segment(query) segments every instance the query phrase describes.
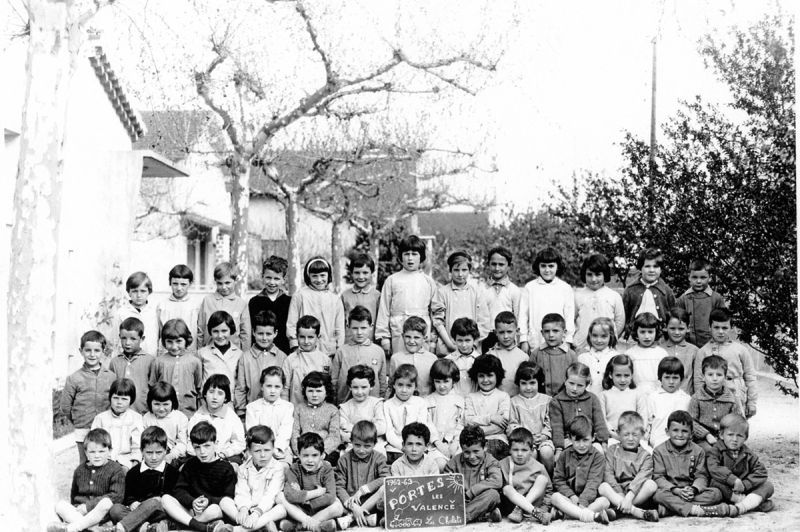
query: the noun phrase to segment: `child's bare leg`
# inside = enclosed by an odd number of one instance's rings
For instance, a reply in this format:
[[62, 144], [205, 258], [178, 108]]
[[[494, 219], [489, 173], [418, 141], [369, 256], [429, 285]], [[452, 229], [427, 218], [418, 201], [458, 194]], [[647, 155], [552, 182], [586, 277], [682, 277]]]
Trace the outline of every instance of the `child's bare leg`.
[[211, 504], [200, 514], [194, 517], [198, 522], [205, 523], [222, 518], [223, 514], [221, 509], [219, 505], [215, 504]]
[[594, 512], [600, 512], [608, 509], [610, 505], [609, 500], [602, 496], [600, 496], [593, 502], [587, 507]]
[[365, 501], [361, 504], [361, 508], [368, 513], [376, 509], [378, 503], [383, 496], [382, 492], [383, 491], [379, 490], [374, 493]]
[[299, 523], [304, 527], [310, 530], [317, 530], [319, 525], [318, 521], [305, 513], [303, 509], [287, 501], [283, 493], [279, 493], [276, 498], [276, 502], [284, 508], [289, 518]]
[[542, 463], [549, 475], [552, 479], [554, 467], [555, 461], [555, 452], [553, 447], [547, 446], [540, 446], [538, 450], [539, 461]]
[[193, 517], [186, 508], [172, 496], [164, 494], [161, 498], [161, 502], [163, 510], [170, 518], [186, 526], [191, 526], [191, 521], [194, 520], [199, 523], [205, 523], [222, 518], [222, 511], [219, 505], [215, 504], [210, 505], [200, 514]]
[[55, 509], [56, 514], [66, 523], [71, 523], [82, 518], [85, 514], [80, 512], [79, 510], [67, 501], [62, 500], [57, 502]]
[[333, 504], [321, 510], [312, 516], [314, 520], [320, 521], [320, 523], [324, 521], [337, 518], [342, 516], [344, 512], [344, 509], [340, 501], [337, 499]]
[[113, 502], [108, 498], [103, 497], [93, 509], [78, 519], [70, 522], [67, 528], [68, 532], [76, 532], [84, 530], [99, 524], [107, 517], [109, 511], [113, 505]]
[[440, 473], [444, 471], [444, 469], [447, 464], [447, 460], [443, 458], [436, 458], [435, 461], [438, 467]]
[[656, 492], [658, 488], [656, 484], [653, 480], [647, 480], [643, 485], [639, 492], [635, 497], [633, 501], [634, 506], [639, 507], [644, 504], [651, 499]]
[[266, 512], [259, 517], [255, 524], [253, 528], [254, 530], [265, 527], [268, 523], [273, 522], [277, 522], [287, 517], [287, 513], [285, 509], [282, 505], [276, 505]]
[[605, 498], [609, 501], [611, 508], [618, 508], [623, 501], [624, 500], [624, 496], [614, 491], [612, 487], [607, 483], [603, 481], [598, 488], [598, 494]]
[[235, 522], [238, 516], [238, 508], [235, 503], [234, 500], [229, 497], [223, 497], [220, 502], [219, 506], [223, 514], [226, 515]]
[[552, 506], [558, 509], [567, 517], [584, 522], [593, 522], [595, 518], [595, 512], [587, 508], [582, 508], [560, 493], [554, 493], [551, 497], [551, 502]]

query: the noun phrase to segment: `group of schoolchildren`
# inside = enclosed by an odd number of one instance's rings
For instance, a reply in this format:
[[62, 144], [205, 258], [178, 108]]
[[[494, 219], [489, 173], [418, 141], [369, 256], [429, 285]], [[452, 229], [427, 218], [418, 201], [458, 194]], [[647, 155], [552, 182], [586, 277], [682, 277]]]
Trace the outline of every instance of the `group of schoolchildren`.
[[217, 289], [197, 306], [187, 296], [194, 279], [189, 267], [178, 265], [168, 273], [173, 295], [155, 307], [149, 300], [153, 284], [143, 272], [132, 274], [125, 285], [130, 298], [119, 310], [120, 353], [105, 362], [106, 338], [91, 330], [80, 339], [85, 365], [66, 380], [61, 407], [74, 425], [81, 463], [74, 473], [70, 502], [60, 501], [55, 509], [63, 521], [47, 527], [49, 532], [74, 532], [110, 520], [107, 532], [161, 532], [178, 527], [211, 532], [256, 530], [329, 532], [384, 523], [383, 477], [462, 473], [467, 521], [533, 520], [545, 526], [555, 517], [607, 524], [623, 514], [653, 522], [666, 515], [735, 517], [751, 510], [770, 511], [773, 488], [758, 457], [747, 447], [748, 419], [756, 413], [756, 378], [748, 349], [731, 339], [732, 317], [721, 297], [708, 286], [713, 266], [703, 259], [689, 264], [690, 289], [678, 299], [660, 277], [663, 259], [660, 251], [648, 248], [637, 260], [641, 276], [620, 294], [609, 287], [610, 269], [606, 258], [596, 254], [586, 258], [579, 274], [585, 286], [576, 291], [560, 278], [565, 267], [559, 253], [549, 248], [537, 253], [532, 269], [539, 276], [521, 289], [508, 279], [513, 253], [501, 246], [487, 252], [488, 281], [470, 284], [471, 257], [461, 250], [447, 258], [452, 281], [441, 287], [419, 268], [426, 258], [425, 242], [411, 235], [399, 244], [402, 270], [388, 277], [380, 292], [372, 284], [375, 265], [369, 255], [358, 255], [348, 266], [354, 284], [340, 295], [331, 290], [331, 265], [321, 257], [310, 259], [303, 270], [305, 285], [291, 297], [283, 292], [288, 262], [273, 255], [263, 265], [264, 290], [247, 302], [233, 293], [238, 271], [228, 262], [213, 271]]

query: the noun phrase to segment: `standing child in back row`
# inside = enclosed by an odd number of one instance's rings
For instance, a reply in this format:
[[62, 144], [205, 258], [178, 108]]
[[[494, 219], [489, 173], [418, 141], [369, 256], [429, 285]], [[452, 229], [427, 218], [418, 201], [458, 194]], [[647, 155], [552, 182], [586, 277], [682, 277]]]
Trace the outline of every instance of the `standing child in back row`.
[[142, 348], [145, 353], [156, 355], [158, 347], [158, 324], [157, 313], [155, 304], [150, 304], [148, 300], [153, 291], [152, 282], [145, 272], [135, 272], [128, 277], [125, 288], [129, 298], [123, 302], [118, 310], [114, 329], [118, 328], [121, 322], [130, 317], [135, 317], [143, 323], [144, 329]]
[[564, 340], [569, 344], [573, 344], [573, 339], [575, 327], [575, 297], [571, 286], [559, 278], [566, 270], [561, 256], [554, 248], [547, 248], [538, 253], [533, 264], [533, 271], [538, 277], [525, 286], [521, 300], [520, 317], [519, 315], [521, 349], [529, 354], [534, 350], [542, 346], [544, 342], [543, 336], [539, 332], [539, 326], [546, 314], [557, 313], [564, 318], [566, 326], [565, 336]]
[[707, 344], [711, 338], [710, 323], [709, 319], [712, 311], [719, 308], [725, 308], [726, 304], [722, 296], [710, 288], [709, 284], [713, 270], [713, 265], [707, 260], [700, 258], [692, 261], [689, 266], [689, 278], [690, 288], [677, 299], [677, 306], [689, 313], [689, 331], [687, 338], [690, 343], [700, 348]]
[[344, 308], [341, 300], [330, 288], [332, 280], [332, 269], [330, 263], [322, 257], [314, 257], [306, 263], [303, 276], [305, 285], [294, 294], [290, 305], [287, 323], [287, 331], [292, 349], [296, 349], [298, 345], [298, 339], [296, 335], [296, 329], [299, 319], [303, 316], [313, 316], [320, 322], [318, 349], [330, 357], [334, 355], [337, 349], [344, 344], [345, 328], [345, 319]]
[[607, 318], [612, 321], [611, 334], [616, 338], [622, 333], [625, 323], [625, 311], [621, 295], [605, 285], [612, 278], [608, 261], [603, 255], [595, 254], [585, 260], [581, 268], [580, 277], [585, 286], [575, 292], [576, 331], [574, 338], [574, 347], [576, 352], [580, 353], [589, 349], [588, 339], [590, 334], [590, 325], [598, 318]]
[[640, 277], [626, 288], [623, 294], [623, 302], [626, 318], [625, 335], [626, 339], [631, 336], [633, 331], [634, 321], [640, 314], [648, 312], [656, 316], [661, 327], [667, 322], [667, 312], [675, 306], [676, 302], [673, 291], [664, 281], [661, 277], [663, 265], [663, 253], [657, 248], [648, 248], [639, 255], [636, 266], [641, 273]]
[[[487, 254], [487, 263], [489, 271], [489, 277], [483, 284], [484, 296], [488, 306], [490, 319], [494, 320], [503, 311], [511, 312], [514, 316], [520, 316], [520, 310], [522, 290], [510, 280], [508, 273], [511, 267], [513, 256], [510, 250], [502, 246], [498, 246], [489, 250]], [[493, 331], [488, 336], [482, 343], [482, 353], [485, 354], [495, 344], [497, 339]], [[515, 331], [515, 344], [517, 333]]]
[[235, 293], [235, 285], [239, 275], [238, 268], [229, 262], [222, 262], [214, 268], [214, 278], [217, 290], [203, 299], [197, 318], [197, 350], [211, 343], [211, 332], [207, 327], [210, 316], [217, 311], [225, 311], [232, 317], [238, 331], [238, 337], [232, 338], [232, 342], [243, 351], [248, 350], [251, 342], [251, 333], [250, 318], [246, 302]]
[[[377, 319], [381, 292], [371, 284], [375, 269], [375, 262], [369, 255], [361, 253], [354, 258], [348, 264], [348, 270], [353, 282], [353, 287], [343, 292], [341, 297], [344, 308], [345, 316], [349, 316], [352, 310], [358, 306], [362, 306], [370, 312], [371, 320]], [[349, 328], [345, 330], [345, 342], [349, 342], [352, 338], [352, 332]], [[371, 322], [369, 341], [375, 341], [375, 332]]]
[[251, 324], [255, 322], [255, 317], [261, 312], [271, 312], [275, 315], [277, 324], [275, 331], [274, 345], [283, 353], [288, 354], [290, 350], [286, 327], [291, 297], [283, 291], [288, 267], [287, 261], [283, 258], [272, 255], [265, 260], [262, 269], [262, 280], [264, 288], [261, 292], [250, 299], [248, 306]]
[[[168, 275], [171, 292], [170, 296], [159, 303], [156, 310], [158, 322], [158, 334], [165, 323], [173, 319], [180, 319], [193, 327], [197, 322], [199, 310], [198, 304], [189, 296], [188, 292], [193, 283], [194, 277], [192, 270], [186, 265], [181, 264], [173, 267]], [[197, 349], [196, 331], [193, 331], [193, 341], [188, 351], [194, 353]], [[153, 355], [163, 354], [164, 350], [159, 338], [158, 353], [149, 353]]]

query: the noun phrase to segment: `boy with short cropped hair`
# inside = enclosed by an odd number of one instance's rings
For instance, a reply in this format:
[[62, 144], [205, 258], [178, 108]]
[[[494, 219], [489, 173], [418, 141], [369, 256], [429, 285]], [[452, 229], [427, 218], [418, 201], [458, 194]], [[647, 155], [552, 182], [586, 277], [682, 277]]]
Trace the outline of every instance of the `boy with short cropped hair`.
[[515, 375], [521, 363], [529, 360], [529, 356], [516, 346], [516, 337], [518, 329], [517, 319], [511, 312], [505, 311], [498, 314], [494, 321], [494, 328], [498, 343], [487, 352], [496, 356], [500, 361], [505, 371], [505, 376], [502, 382], [498, 384], [498, 388], [513, 397], [519, 393], [519, 389], [515, 381]]
[[534, 451], [535, 447], [533, 435], [527, 428], [519, 427], [509, 433], [510, 455], [499, 462], [503, 483], [500, 506], [501, 514], [506, 515], [511, 523], [520, 523], [526, 518], [533, 518], [541, 524], [546, 526], [551, 522], [550, 499], [553, 491], [549, 476], [545, 468], [535, 457]]
[[671, 513], [683, 516], [714, 517], [726, 517], [731, 513], [727, 504], [719, 504], [722, 499], [722, 494], [717, 488], [709, 487], [709, 476], [706, 463], [706, 453], [697, 445], [692, 442], [693, 421], [691, 415], [686, 411], [678, 410], [669, 415], [667, 430], [669, 439], [653, 450], [653, 479], [659, 488], [652, 498], [659, 504], [659, 516], [663, 517]]
[[[179, 473], [177, 469], [165, 461], [167, 450], [167, 435], [164, 430], [157, 426], [150, 426], [141, 434], [141, 447], [143, 455], [143, 461], [129, 470], [125, 478], [125, 495], [122, 503], [114, 504], [109, 513], [111, 519], [115, 526], [106, 528], [103, 532], [166, 532], [167, 528], [166, 515], [163, 511], [160, 498], [163, 494], [171, 492], [177, 481]], [[148, 521], [159, 522], [150, 526]]]
[[137, 395], [131, 405], [131, 409], [142, 415], [148, 410], [146, 401], [150, 376], [155, 358], [152, 354], [145, 353], [141, 348], [144, 331], [144, 326], [139, 318], [131, 317], [122, 321], [119, 328], [119, 332], [121, 348], [121, 353], [110, 360], [108, 369], [114, 372], [118, 380], [125, 378], [132, 380], [136, 387]]
[[732, 392], [725, 385], [726, 375], [728, 370], [726, 361], [719, 356], [713, 355], [703, 359], [701, 366], [703, 373], [703, 385], [695, 392], [690, 401], [688, 410], [694, 420], [693, 435], [695, 441], [707, 454], [720, 437], [720, 425], [722, 418], [731, 413], [741, 413], [741, 409]]
[[745, 418], [738, 414], [730, 414], [721, 419], [721, 437], [712, 447], [707, 456], [707, 464], [711, 479], [711, 486], [720, 490], [725, 501], [731, 503], [729, 516], [734, 517], [753, 510], [764, 512], [772, 511], [774, 505], [770, 499], [774, 491], [774, 487], [768, 479], [767, 470], [757, 457], [745, 444], [749, 436], [749, 424]]
[[[297, 524], [308, 530], [316, 530], [320, 532], [334, 532], [338, 529], [336, 521], [343, 513], [343, 507], [336, 496], [335, 474], [330, 464], [325, 459], [324, 442], [321, 436], [312, 432], [306, 432], [299, 437], [297, 444], [299, 460], [290, 465], [286, 472], [284, 491], [278, 494], [277, 500], [286, 510], [288, 518], [280, 523], [280, 529], [285, 532], [296, 530]], [[344, 520], [338, 528], [347, 528], [347, 524]]]
[[[426, 343], [427, 325], [421, 317], [411, 316], [403, 323], [402, 334], [404, 350], [395, 352], [392, 356], [389, 363], [388, 374], [392, 376], [400, 365], [409, 364], [415, 366], [418, 372], [417, 387], [420, 397], [424, 397], [430, 393], [430, 368], [439, 357], [426, 350]], [[392, 391], [387, 390], [387, 394]]]
[[756, 414], [756, 406], [758, 395], [757, 378], [751, 355], [748, 347], [738, 342], [731, 340], [733, 315], [728, 309], [723, 308], [713, 310], [710, 315], [711, 341], [701, 348], [696, 355], [694, 373], [694, 381], [695, 391], [701, 388], [704, 378], [702, 366], [704, 359], [710, 356], [715, 355], [724, 359], [727, 365], [725, 386], [731, 390], [744, 414], [748, 419]]
[[474, 522], [488, 516], [492, 522], [500, 522], [501, 518], [499, 490], [503, 487], [501, 470], [499, 462], [487, 451], [487, 441], [482, 429], [473, 423], [465, 427], [461, 433], [459, 441], [462, 452], [451, 459], [445, 467], [443, 473], [461, 473], [464, 478], [464, 494], [466, 505], [466, 523]]
[[314, 316], [303, 316], [297, 321], [296, 330], [298, 349], [286, 358], [282, 366], [285, 384], [284, 390], [281, 397], [295, 405], [305, 402], [302, 387], [302, 382], [306, 375], [314, 370], [329, 374], [331, 370], [331, 359], [329, 355], [319, 350], [318, 345], [321, 327], [320, 321]]
[[61, 397], [60, 406], [61, 411], [73, 425], [76, 444], [79, 452], [79, 464], [86, 463], [85, 448], [83, 444], [85, 436], [89, 433], [93, 421], [96, 415], [106, 410], [110, 405], [108, 395], [111, 385], [116, 379], [114, 372], [101, 366], [106, 346], [106, 339], [99, 331], [88, 331], [81, 336], [80, 343], [80, 352], [84, 359], [84, 365], [71, 375], [67, 377]]
[[164, 511], [171, 519], [194, 530], [202, 532], [219, 532], [225, 528], [221, 521], [223, 514], [219, 505], [224, 497], [234, 498], [237, 478], [232, 465], [224, 460], [220, 460], [216, 452], [217, 432], [213, 425], [204, 421], [197, 424], [191, 429], [190, 438], [194, 454], [184, 465], [172, 493], [162, 495], [161, 503]]
[[445, 358], [453, 361], [459, 370], [459, 378], [457, 383], [455, 383], [455, 388], [458, 394], [465, 398], [475, 390], [472, 382], [469, 377], [469, 370], [473, 365], [475, 360], [482, 352], [475, 346], [480, 334], [477, 323], [473, 320], [469, 318], [459, 318], [453, 322], [451, 329], [450, 334], [456, 345], [457, 349], [455, 352], [448, 354]]
[[578, 360], [577, 355], [564, 340], [566, 325], [564, 318], [560, 314], [552, 313], [544, 316], [542, 320], [542, 335], [546, 345], [535, 348], [531, 353], [530, 360], [543, 370], [545, 375], [544, 392], [552, 397], [556, 395], [566, 379], [566, 369]]
[[82, 443], [86, 445], [85, 453], [87, 460], [79, 465], [74, 471], [70, 496], [70, 501], [58, 501], [55, 508], [56, 513], [64, 522], [49, 523], [46, 532], [78, 532], [97, 525], [105, 520], [112, 506], [123, 501], [125, 478], [124, 468], [115, 461], [110, 460], [111, 444], [111, 436], [103, 429], [90, 430]]
[[[156, 310], [158, 324], [159, 338], [158, 353], [149, 353], [155, 355], [164, 353], [160, 340], [160, 332], [165, 323], [173, 319], [182, 319], [187, 325], [194, 326], [198, 320], [199, 305], [189, 296], [189, 291], [193, 284], [194, 275], [191, 269], [182, 263], [173, 267], [169, 272], [168, 276], [171, 292], [170, 296], [159, 303]], [[191, 354], [197, 351], [196, 331], [192, 331], [193, 340], [188, 349]]]
[[391, 476], [419, 476], [436, 475], [440, 473], [438, 465], [434, 459], [427, 455], [425, 451], [430, 443], [431, 434], [429, 429], [425, 424], [418, 422], [413, 422], [406, 425], [401, 431], [403, 455], [391, 464]]
[[709, 318], [712, 311], [719, 308], [727, 308], [724, 299], [721, 295], [710, 288], [709, 284], [714, 271], [713, 265], [707, 260], [703, 258], [698, 258], [691, 261], [689, 265], [689, 277], [690, 288], [677, 299], [677, 306], [689, 313], [690, 317], [687, 339], [690, 343], [700, 348], [707, 344], [711, 338], [710, 323]]
[[372, 342], [373, 330], [372, 314], [365, 306], [357, 305], [349, 311], [346, 343], [338, 349], [332, 360], [331, 367], [331, 373], [335, 404], [340, 405], [352, 398], [347, 381], [348, 370], [352, 367], [363, 364], [371, 368], [375, 374], [375, 381], [377, 385], [372, 387], [369, 394], [375, 397], [385, 397], [387, 385], [386, 364], [385, 355], [382, 348]]
[[251, 333], [250, 316], [247, 302], [235, 294], [235, 286], [239, 276], [238, 268], [230, 262], [222, 262], [214, 268], [214, 278], [217, 290], [204, 298], [198, 312], [197, 321], [197, 347], [198, 351], [203, 347], [211, 343], [211, 334], [207, 326], [210, 315], [218, 311], [225, 311], [232, 317], [238, 331], [238, 337], [230, 339], [233, 343], [243, 351], [247, 351], [251, 343]]
[[274, 366], [280, 368], [287, 357], [274, 343], [278, 326], [275, 314], [270, 311], [259, 311], [252, 321], [254, 342], [248, 352], [242, 354], [238, 362], [236, 374], [236, 382], [234, 390], [234, 405], [237, 413], [240, 417], [245, 414], [247, 405], [261, 397], [261, 376], [264, 369]]
[[[487, 262], [489, 273], [489, 277], [482, 285], [484, 296], [488, 307], [490, 319], [495, 319], [499, 313], [507, 311], [516, 316], [520, 316], [520, 306], [522, 290], [509, 279], [508, 273], [511, 267], [513, 258], [512, 252], [503, 246], [496, 246], [487, 252]], [[482, 343], [482, 354], [486, 354], [490, 348], [494, 346], [497, 339], [493, 330]]]
[[680, 386], [685, 376], [683, 363], [676, 357], [666, 357], [659, 362], [658, 371], [658, 377], [661, 384], [659, 388], [648, 396], [647, 401], [648, 423], [646, 435], [649, 439], [649, 444], [653, 449], [668, 439], [667, 420], [671, 413], [678, 410], [688, 410], [691, 398]]
[[[353, 287], [343, 292], [341, 297], [344, 308], [345, 315], [349, 316], [355, 308], [361, 306], [368, 310], [372, 320], [377, 318], [381, 293], [372, 284], [372, 280], [375, 270], [375, 261], [367, 254], [362, 253], [355, 256], [348, 264], [347, 269], [353, 281]], [[345, 343], [350, 344], [354, 332], [348, 327], [345, 331]], [[369, 340], [374, 343], [375, 337], [374, 328], [370, 327]]]
[[626, 324], [624, 335], [627, 340], [633, 332], [633, 322], [640, 313], [648, 312], [656, 316], [662, 326], [666, 323], [667, 312], [675, 306], [676, 300], [673, 291], [665, 282], [661, 276], [664, 263], [663, 254], [659, 248], [649, 248], [642, 251], [638, 257], [636, 267], [640, 273], [640, 277], [625, 288], [623, 295], [623, 305], [625, 310]]
[[391, 471], [384, 455], [374, 450], [378, 440], [378, 434], [375, 425], [367, 420], [361, 420], [354, 425], [351, 433], [352, 449], [343, 453], [337, 464], [335, 476], [338, 497], [344, 508], [352, 514], [352, 520], [359, 526], [374, 526], [382, 516], [380, 511], [372, 515], [382, 497], [383, 478], [388, 477]]
[[141, 415], [130, 408], [131, 403], [136, 399], [136, 387], [131, 379], [117, 379], [112, 384], [108, 393], [110, 408], [96, 416], [92, 424], [92, 429], [100, 428], [106, 430], [111, 436], [112, 441], [110, 458], [116, 461], [128, 469], [138, 464], [142, 459], [140, 444], [141, 435], [143, 431], [143, 420]]
[[133, 317], [138, 318], [144, 324], [144, 332], [142, 340], [142, 348], [145, 353], [156, 355], [158, 349], [159, 327], [155, 304], [149, 304], [148, 299], [153, 291], [152, 282], [146, 273], [139, 271], [130, 275], [126, 281], [125, 290], [129, 297], [120, 304], [114, 325], [114, 329], [118, 329], [120, 324], [126, 319]]
[[248, 307], [251, 323], [253, 323], [257, 314], [263, 311], [270, 311], [276, 316], [277, 326], [274, 343], [281, 352], [288, 354], [290, 350], [289, 340], [286, 331], [286, 325], [288, 318], [291, 297], [283, 291], [289, 263], [284, 258], [273, 255], [264, 261], [262, 268], [262, 280], [264, 284], [264, 288], [261, 292], [249, 300]]

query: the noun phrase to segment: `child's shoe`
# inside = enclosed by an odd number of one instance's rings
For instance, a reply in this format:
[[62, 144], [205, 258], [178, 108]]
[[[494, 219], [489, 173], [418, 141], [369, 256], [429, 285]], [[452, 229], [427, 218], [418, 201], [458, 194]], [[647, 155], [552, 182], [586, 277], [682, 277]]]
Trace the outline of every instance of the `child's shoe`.
[[344, 516], [334, 519], [335, 525], [337, 530], [345, 530], [351, 526], [353, 519], [351, 515], [344, 515]]
[[550, 524], [553, 515], [549, 512], [542, 512], [534, 508], [533, 512], [530, 514], [532, 518], [539, 522], [541, 525], [546, 526]]
[[267, 532], [278, 532], [278, 529], [275, 523], [276, 522], [269, 522], [265, 525], [264, 530]]
[[730, 514], [729, 505], [722, 503], [713, 506], [701, 507], [704, 513], [703, 517], [726, 517]]
[[288, 519], [282, 519], [279, 524], [279, 527], [282, 532], [293, 532], [297, 529], [297, 525], [292, 521]]
[[665, 506], [659, 504], [658, 507], [657, 512], [659, 517], [664, 517], [668, 516], [669, 512]]
[[337, 528], [337, 524], [334, 519], [330, 519], [320, 523], [319, 532], [336, 532]]
[[613, 522], [617, 519], [617, 515], [615, 510], [609, 508], [609, 509], [604, 510], [609, 520], [609, 522]]
[[738, 507], [735, 505], [728, 505], [729, 514], [728, 516], [732, 518], [738, 517], [740, 515], [740, 511]]
[[53, 522], [47, 525], [47, 532], [67, 532], [68, 525], [66, 523], [58, 522]]
[[114, 524], [109, 524], [101, 528], [101, 532], [117, 532], [117, 526]]
[[774, 508], [774, 504], [772, 500], [768, 499], [764, 501], [754, 510], [761, 512], [765, 512], [764, 513], [772, 511]]
[[648, 522], [658, 522], [659, 520], [659, 512], [656, 510], [644, 510], [643, 513], [643, 519]]
[[378, 523], [377, 514], [369, 514], [365, 516], [365, 519], [367, 526], [372, 527], [376, 527]]
[[517, 505], [513, 510], [508, 516], [508, 520], [513, 523], [521, 523], [523, 519], [523, 513], [521, 509]]
[[502, 516], [501, 512], [499, 508], [494, 508], [489, 515], [489, 520], [492, 522], [497, 523], [501, 522], [502, 518]]
[[609, 518], [605, 511], [600, 511], [595, 513], [594, 517], [594, 521], [603, 525], [609, 525]]
[[206, 532], [233, 532], [233, 526], [226, 524], [221, 520], [210, 521], [206, 526]]
[[555, 520], [564, 519], [564, 513], [559, 510], [555, 508], [551, 508], [551, 521]]

